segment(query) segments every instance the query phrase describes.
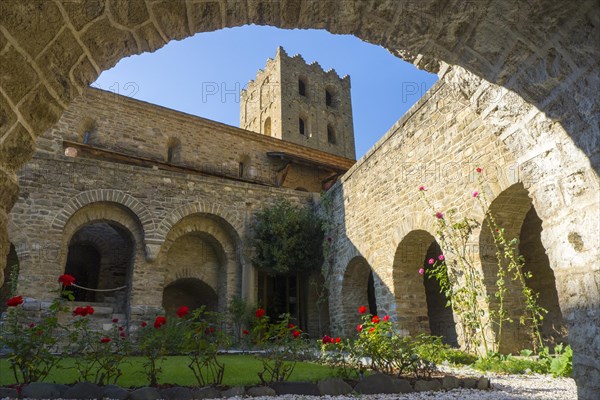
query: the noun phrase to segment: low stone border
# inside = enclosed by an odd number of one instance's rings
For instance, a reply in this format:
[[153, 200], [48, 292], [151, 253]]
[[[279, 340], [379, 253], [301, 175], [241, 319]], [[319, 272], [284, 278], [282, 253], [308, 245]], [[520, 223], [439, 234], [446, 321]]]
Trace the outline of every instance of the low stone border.
[[269, 386], [235, 387], [220, 390], [214, 387], [189, 388], [185, 387], [172, 387], [164, 389], [149, 387], [127, 390], [115, 385], [110, 385], [103, 387], [88, 382], [78, 383], [72, 386], [47, 383], [34, 383], [24, 386], [21, 390], [20, 396], [16, 389], [10, 388], [0, 388], [0, 399], [17, 399], [21, 398], [40, 399], [85, 399], [144, 400], [188, 400], [222, 398], [242, 396], [254, 397], [283, 395], [288, 394], [314, 396], [326, 396], [347, 395], [353, 393], [365, 395], [374, 394], [392, 394], [418, 392], [450, 390], [459, 388], [486, 390], [492, 388], [489, 378], [484, 377], [476, 378], [472, 377], [460, 378], [449, 376], [427, 380], [410, 381], [406, 379], [393, 378], [383, 374], [373, 374], [363, 379], [353, 386], [339, 378], [328, 378], [317, 383], [303, 382], [276, 382]]

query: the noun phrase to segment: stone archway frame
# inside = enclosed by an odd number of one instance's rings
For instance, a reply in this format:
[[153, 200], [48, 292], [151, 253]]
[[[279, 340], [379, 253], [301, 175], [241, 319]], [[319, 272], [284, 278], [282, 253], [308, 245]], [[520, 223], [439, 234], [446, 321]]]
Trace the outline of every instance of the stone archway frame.
[[[519, 149], [523, 139], [533, 139], [529, 153], [542, 153], [544, 144], [561, 143], [560, 148], [547, 148], [551, 155], [540, 166], [542, 171], [552, 171], [553, 165], [563, 165], [560, 171], [549, 172], [549, 178], [531, 193], [555, 193], [559, 204], [540, 218], [552, 226], [551, 218], [570, 222], [568, 226], [557, 225], [553, 231], [558, 243], [567, 242], [567, 236], [574, 235], [575, 254], [581, 263], [572, 265], [570, 259], [560, 258], [567, 251], [559, 245], [548, 250], [555, 254], [561, 273], [557, 278], [570, 281], [561, 288], [571, 319], [579, 324], [577, 348], [580, 353], [575, 369], [583, 396], [591, 395], [600, 383], [584, 376], [597, 376], [597, 354], [587, 357], [584, 350], [591, 331], [587, 327], [590, 300], [598, 308], [598, 290], [588, 286], [589, 266], [598, 259], [598, 252], [591, 249], [598, 237], [597, 227], [580, 228], [588, 218], [572, 217], [579, 211], [597, 219], [597, 215], [588, 211], [599, 202], [579, 201], [582, 186], [592, 193], [597, 193], [599, 164], [598, 149], [598, 113], [593, 112], [600, 104], [593, 82], [598, 76], [597, 58], [598, 4], [593, 0], [555, 4], [544, 0], [485, 3], [443, 0], [367, 2], [360, 0], [339, 2], [323, 1], [250, 1], [112, 2], [100, 0], [96, 2], [25, 1], [4, 2], [0, 15], [0, 37], [7, 76], [2, 82], [3, 128], [0, 133], [0, 254], [8, 254], [7, 213], [17, 199], [18, 184], [14, 173], [32, 154], [36, 137], [56, 122], [65, 108], [98, 74], [126, 56], [160, 48], [170, 40], [184, 38], [198, 32], [253, 23], [288, 28], [320, 28], [335, 33], [346, 33], [385, 47], [395, 54], [429, 71], [444, 73], [446, 63], [456, 71], [464, 69], [483, 79], [508, 88], [517, 101], [505, 101], [490, 97], [476, 80], [459, 78], [458, 87], [466, 96], [475, 98], [479, 109], [497, 129], [500, 140], [508, 141], [513, 149]], [[538, 117], [555, 120], [562, 126], [554, 140], [538, 139], [534, 120]], [[579, 302], [577, 296], [584, 291], [588, 296], [587, 301]], [[566, 207], [574, 212], [567, 215], [559, 210]]]
[[364, 257], [358, 255], [353, 257], [346, 263], [341, 284], [339, 303], [341, 307], [340, 311], [336, 313], [343, 322], [343, 336], [349, 337], [356, 332], [356, 325], [361, 323], [358, 308], [361, 306], [369, 306], [367, 293], [368, 287], [368, 281], [370, 273], [374, 273], [374, 279], [378, 279], [372, 268]]
[[[134, 248], [134, 263], [131, 268], [135, 271], [142, 256], [144, 239], [144, 230], [141, 222], [132, 210], [120, 203], [104, 201], [90, 202], [84, 205], [71, 214], [66, 222], [61, 228], [62, 234], [58, 257], [58, 265], [63, 269], [66, 262], [69, 244], [73, 236], [81, 229], [86, 226], [99, 222], [105, 222], [117, 226], [125, 232], [129, 234]], [[59, 225], [56, 219], [51, 227], [55, 228]]]
[[138, 219], [141, 227], [141, 234], [142, 240], [139, 244], [144, 248], [147, 261], [154, 261], [155, 255], [152, 248], [147, 245], [147, 238], [154, 236], [156, 228], [155, 220], [147, 207], [134, 197], [127, 193], [120, 190], [110, 189], [95, 189], [80, 193], [69, 200], [59, 213], [55, 216], [51, 224], [51, 229], [61, 230], [66, 226], [67, 222], [77, 211], [90, 204], [104, 202], [118, 204], [130, 210], [133, 215]]
[[[163, 269], [167, 267], [167, 256], [171, 247], [179, 238], [192, 234], [200, 234], [216, 248], [218, 257], [222, 258], [219, 263], [222, 269], [225, 292], [224, 296], [219, 296], [219, 305], [220, 309], [225, 309], [232, 296], [242, 294], [243, 281], [245, 264], [242, 255], [242, 243], [238, 231], [228, 220], [237, 221], [231, 213], [226, 213], [222, 207], [207, 205], [209, 203], [199, 203], [184, 206], [174, 211], [161, 222], [159, 232], [166, 232], [162, 238], [158, 258], [158, 264], [165, 265]], [[188, 268], [172, 272], [170, 275], [180, 278], [196, 278], [202, 280], [198, 273]], [[175, 280], [166, 281], [168, 274], [165, 270], [161, 287], [165, 287]], [[205, 209], [215, 211], [210, 213], [197, 211]], [[219, 295], [218, 288], [214, 288]], [[229, 220], [223, 218], [228, 216]], [[233, 287], [229, 284], [233, 283]]]

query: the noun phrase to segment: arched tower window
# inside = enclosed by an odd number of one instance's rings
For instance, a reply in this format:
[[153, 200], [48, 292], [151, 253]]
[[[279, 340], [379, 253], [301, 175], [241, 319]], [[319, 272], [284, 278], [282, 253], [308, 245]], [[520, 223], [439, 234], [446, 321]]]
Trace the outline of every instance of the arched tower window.
[[327, 134], [328, 142], [331, 144], [336, 144], [336, 136], [335, 131], [332, 125], [330, 124], [328, 124], [327, 129]]
[[165, 156], [165, 160], [167, 163], [171, 163], [180, 161], [180, 155], [181, 145], [179, 139], [175, 138], [171, 138], [168, 140], [167, 147]]
[[264, 134], [270, 136], [271, 136], [271, 118], [269, 117], [265, 120], [264, 125]]
[[96, 122], [92, 118], [86, 117], [82, 122], [79, 129], [80, 135], [83, 144], [91, 145], [92, 137], [95, 132], [96, 128]]
[[330, 90], [326, 90], [325, 93], [326, 106], [331, 107], [333, 106], [333, 101], [334, 97], [332, 92]]
[[305, 127], [305, 120], [303, 118], [299, 118], [299, 132], [301, 135], [305, 135], [306, 134]]
[[299, 95], [304, 96], [306, 96], [306, 86], [307, 86], [306, 82], [304, 78], [300, 78], [298, 81], [298, 89]]
[[247, 155], [243, 155], [240, 159], [238, 163], [238, 177], [242, 178], [248, 176], [249, 169], [250, 163], [250, 157]]

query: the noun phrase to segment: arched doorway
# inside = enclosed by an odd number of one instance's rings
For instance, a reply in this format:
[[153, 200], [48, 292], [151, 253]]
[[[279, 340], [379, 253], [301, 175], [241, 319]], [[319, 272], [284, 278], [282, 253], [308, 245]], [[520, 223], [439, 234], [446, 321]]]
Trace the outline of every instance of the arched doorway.
[[[566, 330], [559, 304], [554, 275], [541, 240], [542, 221], [538, 216], [527, 191], [521, 183], [516, 183], [499, 194], [490, 204], [489, 211], [493, 216], [499, 228], [504, 231], [504, 236], [508, 242], [514, 239], [519, 240], [515, 250], [516, 256], [522, 256], [524, 260], [523, 272], [531, 272], [532, 277], [526, 280], [526, 285], [538, 295], [538, 304], [547, 310], [540, 328], [545, 342], [552, 343], [566, 340]], [[516, 353], [525, 348], [531, 348], [533, 344], [530, 327], [519, 323], [522, 316], [529, 317], [521, 285], [518, 280], [506, 278], [507, 292], [504, 297], [504, 306], [508, 316], [512, 321], [503, 321], [499, 352]], [[484, 220], [480, 235], [479, 249], [484, 278], [492, 310], [498, 310], [500, 306], [494, 294], [497, 290], [498, 263], [496, 253], [497, 249], [494, 240], [495, 232]], [[497, 324], [491, 326], [497, 336], [499, 328]]]
[[[427, 314], [429, 321], [429, 327], [431, 335], [441, 336], [444, 342], [452, 346], [458, 347], [458, 341], [455, 322], [453, 312], [451, 307], [447, 306], [448, 300], [445, 295], [441, 291], [439, 282], [435, 277], [431, 277], [425, 272], [423, 278], [423, 283], [425, 290], [427, 306]], [[429, 260], [438, 260], [443, 253], [438, 243], [434, 240], [428, 248], [423, 264], [423, 269], [427, 272], [432, 266]]]
[[442, 336], [444, 341], [452, 345], [457, 345], [457, 337], [454, 319], [451, 307], [447, 305], [447, 300], [443, 294], [439, 292], [439, 285], [435, 279], [427, 277], [425, 272], [422, 276], [419, 272], [420, 268], [426, 270], [431, 267], [430, 259], [437, 260], [442, 253], [440, 247], [431, 234], [423, 230], [414, 230], [404, 237], [398, 246], [395, 254], [393, 268], [393, 278], [397, 315], [399, 328], [407, 334], [412, 335], [424, 333]]
[[204, 305], [211, 311], [222, 310], [226, 303], [226, 279], [224, 261], [225, 256], [222, 247], [215, 238], [203, 232], [193, 232], [177, 238], [169, 248], [166, 261], [167, 269], [162, 304], [167, 312], [176, 310], [175, 306], [179, 307], [185, 305], [192, 309]]
[[166, 286], [163, 292], [163, 296], [162, 305], [166, 313], [174, 314], [180, 306], [187, 306], [191, 311], [202, 306], [205, 306], [207, 311], [217, 311], [218, 307], [218, 299], [217, 294], [211, 286], [201, 280], [194, 278], [183, 278], [177, 280]]
[[79, 229], [72, 237], [69, 243], [65, 272], [75, 277], [78, 287], [72, 288], [76, 301], [89, 302], [99, 302], [111, 304], [115, 313], [122, 313], [126, 311], [127, 295], [127, 287], [131, 276], [134, 253], [134, 243], [131, 233], [125, 228], [113, 222], [94, 222]]
[[548, 311], [543, 320], [541, 326], [541, 331], [543, 339], [549, 344], [567, 341], [567, 330], [559, 304], [554, 273], [550, 266], [550, 263], [541, 239], [542, 225], [542, 221], [539, 217], [533, 204], [525, 216], [520, 233], [519, 248], [519, 253], [523, 255], [525, 261], [524, 270], [531, 273], [532, 278], [527, 280], [527, 284], [534, 292], [539, 293], [539, 305]]
[[[178, 220], [173, 224], [168, 232], [158, 260], [160, 264], [164, 265], [162, 291], [163, 289], [163, 307], [167, 306], [172, 307], [175, 301], [170, 299], [188, 299], [192, 304], [186, 306], [193, 308], [195, 304], [203, 304], [211, 307], [215, 311], [224, 312], [232, 298], [242, 294], [242, 266], [238, 258], [239, 238], [234, 227], [220, 216], [206, 213], [192, 213]], [[216, 295], [213, 299], [212, 293]]]
[[345, 336], [352, 336], [356, 331], [356, 327], [360, 320], [360, 316], [357, 309], [361, 306], [367, 306], [369, 314], [376, 315], [378, 312], [375, 291], [375, 278], [372, 269], [366, 260], [361, 256], [356, 256], [350, 260], [345, 271], [342, 283], [342, 310], [343, 332]]

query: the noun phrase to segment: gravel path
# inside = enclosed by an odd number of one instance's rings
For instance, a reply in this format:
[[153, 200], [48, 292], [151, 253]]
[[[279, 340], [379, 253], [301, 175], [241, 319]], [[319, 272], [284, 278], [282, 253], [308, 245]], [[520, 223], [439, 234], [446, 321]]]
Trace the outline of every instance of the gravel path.
[[[545, 375], [502, 375], [484, 374], [491, 377], [492, 389], [487, 391], [464, 389], [457, 389], [446, 392], [430, 392], [390, 395], [340, 396], [324, 396], [320, 397], [287, 395], [277, 397], [276, 400], [319, 400], [330, 399], [334, 400], [357, 399], [388, 400], [461, 400], [465, 399], [490, 400], [577, 400], [577, 392], [574, 380], [569, 378], [555, 378]], [[273, 397], [260, 397], [253, 400], [273, 400]], [[239, 398], [232, 398], [229, 400], [243, 400]]]

